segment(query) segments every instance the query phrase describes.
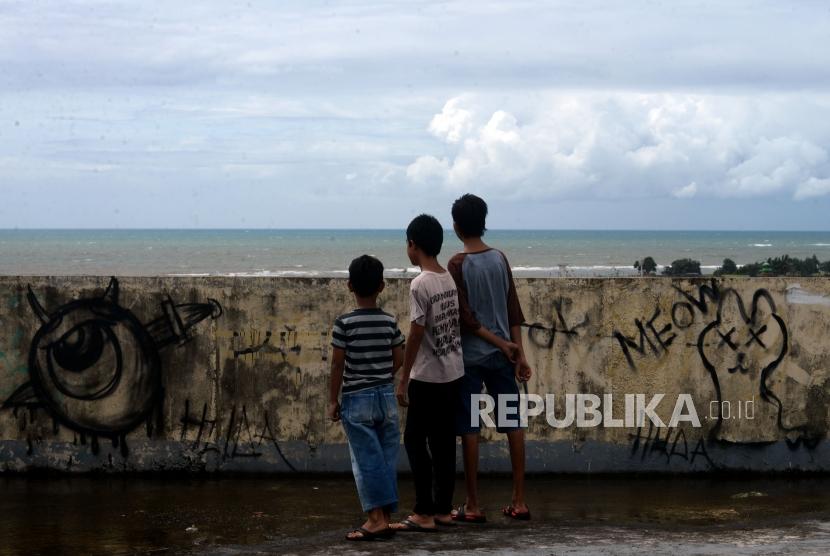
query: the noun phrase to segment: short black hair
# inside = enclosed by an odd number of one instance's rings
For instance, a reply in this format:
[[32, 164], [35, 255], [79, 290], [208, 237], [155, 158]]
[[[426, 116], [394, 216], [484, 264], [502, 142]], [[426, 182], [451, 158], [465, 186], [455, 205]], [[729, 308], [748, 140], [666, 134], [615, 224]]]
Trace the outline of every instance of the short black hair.
[[488, 210], [486, 202], [478, 196], [469, 193], [463, 195], [453, 203], [451, 211], [454, 222], [461, 235], [465, 237], [479, 237], [483, 236], [486, 230], [485, 223]]
[[353, 259], [349, 267], [349, 279], [353, 289], [356, 294], [361, 297], [368, 297], [378, 292], [381, 286], [383, 279], [383, 264], [379, 259], [365, 254]]
[[425, 253], [429, 256], [435, 257], [440, 253], [443, 241], [444, 232], [442, 227], [438, 220], [433, 216], [426, 214], [421, 214], [412, 220], [407, 228], [406, 233], [407, 240], [412, 242]]

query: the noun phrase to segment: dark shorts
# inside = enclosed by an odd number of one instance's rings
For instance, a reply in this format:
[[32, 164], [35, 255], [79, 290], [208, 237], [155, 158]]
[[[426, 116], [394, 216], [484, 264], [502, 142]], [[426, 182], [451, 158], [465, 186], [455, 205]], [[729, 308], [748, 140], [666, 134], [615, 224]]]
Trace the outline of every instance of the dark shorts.
[[481, 425], [481, 417], [476, 424], [470, 422], [479, 414], [478, 403], [474, 406], [470, 396], [482, 393], [482, 386], [486, 387], [486, 393], [494, 398], [495, 406], [491, 416], [494, 423], [499, 424], [501, 415], [500, 404], [498, 400], [500, 395], [509, 395], [513, 397], [504, 404], [508, 409], [506, 418], [515, 422], [513, 426], [497, 426], [497, 431], [502, 433], [525, 428], [526, 424], [522, 426], [519, 421], [519, 390], [515, 377], [515, 366], [500, 351], [491, 355], [480, 363], [470, 366], [465, 366], [465, 374], [461, 380], [460, 393], [461, 399], [456, 426], [457, 434], [461, 435], [479, 432]]

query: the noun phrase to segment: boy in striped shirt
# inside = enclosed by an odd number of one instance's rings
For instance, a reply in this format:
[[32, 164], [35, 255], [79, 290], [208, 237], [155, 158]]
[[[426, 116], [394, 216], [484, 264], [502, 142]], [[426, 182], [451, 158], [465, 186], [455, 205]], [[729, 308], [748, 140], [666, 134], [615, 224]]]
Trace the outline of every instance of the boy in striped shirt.
[[335, 319], [332, 335], [333, 348], [328, 416], [333, 421], [342, 421], [349, 445], [352, 468], [362, 508], [368, 515], [367, 520], [362, 526], [346, 535], [347, 540], [361, 541], [387, 538], [396, 532], [389, 528], [390, 513], [397, 510], [398, 498], [396, 472], [400, 437], [396, 398], [393, 386], [393, 374], [402, 364], [404, 338], [397, 325], [396, 318], [377, 307], [377, 297], [384, 288], [382, 263], [374, 257], [363, 255], [352, 261], [349, 268], [349, 289], [354, 295], [357, 308]]

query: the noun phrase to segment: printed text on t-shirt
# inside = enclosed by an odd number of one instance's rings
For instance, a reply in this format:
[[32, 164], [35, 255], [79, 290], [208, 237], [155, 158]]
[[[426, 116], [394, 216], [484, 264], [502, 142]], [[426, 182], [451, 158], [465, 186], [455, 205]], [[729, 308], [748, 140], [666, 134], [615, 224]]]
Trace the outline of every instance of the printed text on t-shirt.
[[459, 316], [456, 290], [452, 289], [432, 296], [430, 300], [434, 308], [436, 303], [440, 302], [439, 313], [435, 315], [431, 330], [435, 347], [433, 354], [437, 357], [442, 357], [461, 349], [461, 341], [456, 332], [459, 326]]

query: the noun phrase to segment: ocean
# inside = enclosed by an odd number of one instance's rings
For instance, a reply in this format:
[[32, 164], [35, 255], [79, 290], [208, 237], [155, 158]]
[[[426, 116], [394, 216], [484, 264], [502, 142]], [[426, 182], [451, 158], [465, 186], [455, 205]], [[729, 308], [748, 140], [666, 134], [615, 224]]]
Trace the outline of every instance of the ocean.
[[[162, 275], [185, 276], [218, 275], [243, 276], [344, 276], [351, 259], [363, 253], [375, 255], [382, 260], [389, 276], [406, 276], [416, 273], [405, 254], [405, 233], [401, 230], [0, 230], [0, 275]], [[633, 276], [633, 261], [652, 256], [661, 268], [679, 257], [700, 260], [704, 273], [711, 273], [728, 257], [740, 265], [784, 254], [803, 258], [814, 254], [822, 261], [830, 259], [830, 232], [708, 231], [597, 231], [555, 230], [494, 230], [486, 232], [485, 241], [505, 251], [516, 276], [550, 277], [563, 276]], [[444, 264], [451, 255], [461, 249], [461, 242], [448, 230], [439, 260]]]

